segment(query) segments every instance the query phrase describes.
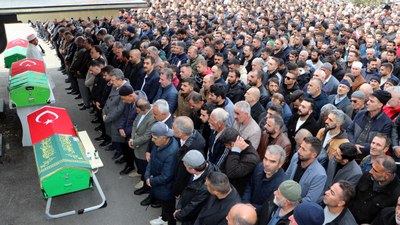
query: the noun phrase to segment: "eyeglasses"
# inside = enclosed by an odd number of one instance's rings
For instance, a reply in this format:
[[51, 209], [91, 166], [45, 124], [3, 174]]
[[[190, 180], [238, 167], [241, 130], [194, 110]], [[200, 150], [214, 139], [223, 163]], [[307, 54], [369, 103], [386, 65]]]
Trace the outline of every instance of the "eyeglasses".
[[285, 79], [290, 80], [296, 80], [296, 78], [291, 78], [286, 76]]

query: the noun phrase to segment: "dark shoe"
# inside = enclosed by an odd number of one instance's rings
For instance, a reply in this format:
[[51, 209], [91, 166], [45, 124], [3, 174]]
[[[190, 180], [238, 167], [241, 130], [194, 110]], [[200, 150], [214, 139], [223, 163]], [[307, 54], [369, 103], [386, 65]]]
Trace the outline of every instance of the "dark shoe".
[[79, 92], [72, 90], [70, 91], [68, 91], [67, 94], [76, 95], [80, 94], [79, 93]]
[[72, 87], [67, 87], [69, 88], [65, 88], [65, 90], [72, 90]]
[[102, 126], [100, 125], [96, 127], [95, 128], [94, 130], [96, 131], [100, 131], [102, 128]]
[[[124, 157], [120, 158], [122, 156], [116, 157], [117, 160], [114, 162], [117, 164], [122, 164], [126, 162], [126, 159]], [[114, 160], [114, 157], [113, 158]], [[121, 159], [118, 159], [119, 158]]]
[[82, 98], [80, 94], [78, 95], [73, 99], [81, 99]]
[[108, 145], [112, 142], [108, 139], [107, 139], [103, 141], [99, 146], [103, 147]]
[[60, 71], [65, 75], [67, 75], [67, 71], [66, 70], [62, 70], [64, 71]]
[[[105, 147], [105, 151], [113, 151], [116, 149], [111, 145], [109, 145], [106, 149]], [[111, 144], [111, 141], [110, 142]]]
[[150, 196], [148, 196], [148, 197], [139, 203], [143, 206], [147, 206], [151, 204], [152, 202], [152, 200]]
[[120, 171], [120, 175], [126, 175], [130, 173], [130, 172], [134, 170], [134, 168], [132, 167], [127, 166], [123, 169], [125, 170]]
[[100, 136], [94, 139], [96, 142], [101, 142], [105, 140], [107, 138], [103, 135]]
[[76, 104], [80, 107], [84, 105], [84, 104], [85, 103], [83, 103]]
[[65, 79], [65, 83], [71, 83], [70, 79]]
[[90, 107], [84, 105], [78, 109], [82, 110], [85, 110], [90, 108]]
[[59, 71], [65, 70], [65, 67], [59, 67], [58, 70]]
[[161, 208], [161, 202], [158, 200], [154, 200], [153, 202], [152, 200], [151, 207], [154, 208]]
[[[136, 195], [140, 195], [145, 194], [150, 192], [149, 188], [145, 187], [142, 187], [142, 188], [135, 190], [134, 193]], [[149, 202], [148, 206], [150, 204]]]
[[[96, 113], [96, 111], [93, 107], [92, 110], [88, 113], [92, 114]], [[99, 121], [98, 123], [100, 123]]]
[[94, 123], [101, 123], [101, 120], [98, 118], [95, 119], [89, 122]]

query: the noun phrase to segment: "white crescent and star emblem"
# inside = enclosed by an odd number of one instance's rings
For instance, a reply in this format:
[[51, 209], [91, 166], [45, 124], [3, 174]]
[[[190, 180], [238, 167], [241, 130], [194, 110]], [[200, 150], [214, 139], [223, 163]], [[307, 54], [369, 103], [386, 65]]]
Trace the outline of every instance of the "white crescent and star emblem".
[[[47, 125], [51, 123], [59, 118], [58, 114], [57, 114], [54, 112], [47, 110], [42, 112], [35, 118], [35, 121], [38, 123], [45, 123], [43, 124]], [[47, 114], [49, 114], [54, 116], [54, 118], [52, 119], [48, 119], [45, 121], [44, 122], [39, 119], [43, 116]]]
[[[19, 63], [20, 66], [24, 66], [23, 65], [26, 67], [31, 67], [32, 65], [36, 65], [37, 63], [33, 61], [29, 60], [24, 60], [23, 62]], [[25, 64], [26, 64], [28, 65], [24, 65]]]

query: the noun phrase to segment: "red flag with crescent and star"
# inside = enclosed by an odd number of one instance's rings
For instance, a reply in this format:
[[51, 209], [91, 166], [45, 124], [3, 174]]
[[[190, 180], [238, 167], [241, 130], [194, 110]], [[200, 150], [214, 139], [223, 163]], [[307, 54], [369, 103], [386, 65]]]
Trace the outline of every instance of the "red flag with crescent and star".
[[14, 47], [19, 46], [26, 48], [28, 47], [28, 43], [29, 43], [26, 39], [22, 39], [18, 38], [18, 39], [13, 40], [7, 43], [7, 47], [5, 48], [9, 49]]
[[66, 135], [77, 136], [74, 126], [70, 118], [66, 109], [57, 107], [45, 106], [35, 111], [27, 116], [28, 124], [29, 126], [32, 143], [34, 145], [39, 142], [55, 134], [61, 134]]
[[46, 72], [45, 70], [45, 66], [44, 61], [30, 58], [25, 58], [25, 59], [14, 62], [11, 66], [11, 76], [15, 76], [21, 73], [28, 71], [32, 71], [42, 73], [44, 74]]

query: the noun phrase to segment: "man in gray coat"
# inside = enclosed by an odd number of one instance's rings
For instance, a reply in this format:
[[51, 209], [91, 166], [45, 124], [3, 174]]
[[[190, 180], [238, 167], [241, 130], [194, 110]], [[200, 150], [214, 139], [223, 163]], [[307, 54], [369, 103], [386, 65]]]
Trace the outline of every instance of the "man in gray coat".
[[[128, 143], [130, 148], [134, 149], [135, 161], [137, 167], [137, 171], [141, 176], [141, 180], [145, 182], [144, 175], [146, 168], [147, 164], [150, 159], [150, 153], [146, 153], [150, 146], [151, 140], [151, 129], [152, 125], [156, 122], [153, 116], [153, 111], [151, 105], [147, 99], [139, 99], [136, 103], [136, 110], [138, 114], [133, 123], [132, 128], [131, 138]], [[149, 192], [149, 187], [144, 184], [142, 188], [139, 189], [134, 192], [137, 196]]]
[[305, 137], [298, 150], [293, 156], [291, 160], [290, 164], [286, 172], [287, 176], [291, 179], [297, 182], [301, 185], [302, 190], [302, 194], [301, 194], [303, 202], [317, 202], [323, 193], [325, 184], [327, 178], [325, 170], [322, 166], [318, 161], [317, 158], [322, 148], [322, 143], [315, 137]]
[[329, 160], [327, 171], [327, 181], [325, 187], [325, 191], [333, 184], [340, 180], [344, 180], [349, 182], [354, 188], [357, 186], [358, 182], [362, 175], [362, 172], [360, 167], [355, 160], [357, 156], [357, 150], [354, 144], [347, 142], [348, 143], [343, 143], [339, 145], [338, 151], [334, 152], [333, 156]]
[[129, 85], [129, 82], [124, 79], [124, 75], [121, 70], [116, 68], [110, 72], [112, 87], [111, 91], [104, 106], [103, 111], [103, 120], [105, 125], [106, 133], [111, 137], [112, 143], [111, 147], [106, 149], [107, 150], [117, 149], [113, 159], [119, 158], [122, 154], [121, 143], [124, 143], [124, 138], [119, 135], [118, 129], [119, 121], [124, 109], [124, 103], [120, 99], [119, 91], [118, 91], [121, 87], [125, 85]]

